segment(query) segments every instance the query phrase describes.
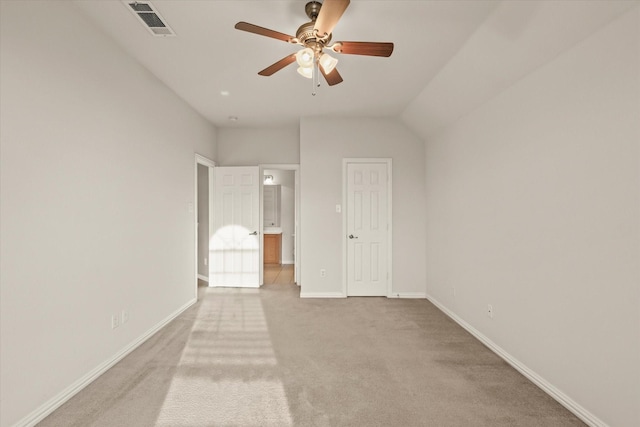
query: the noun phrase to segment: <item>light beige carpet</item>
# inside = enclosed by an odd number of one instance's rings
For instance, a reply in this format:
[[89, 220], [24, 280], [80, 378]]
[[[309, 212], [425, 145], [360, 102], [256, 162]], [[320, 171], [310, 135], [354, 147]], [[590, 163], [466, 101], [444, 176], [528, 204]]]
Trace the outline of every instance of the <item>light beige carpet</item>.
[[267, 285], [259, 290], [213, 289], [201, 288], [199, 302], [42, 422], [41, 426], [395, 426], [575, 426], [583, 423], [486, 348], [427, 301], [378, 298], [319, 299], [301, 299], [296, 285]]

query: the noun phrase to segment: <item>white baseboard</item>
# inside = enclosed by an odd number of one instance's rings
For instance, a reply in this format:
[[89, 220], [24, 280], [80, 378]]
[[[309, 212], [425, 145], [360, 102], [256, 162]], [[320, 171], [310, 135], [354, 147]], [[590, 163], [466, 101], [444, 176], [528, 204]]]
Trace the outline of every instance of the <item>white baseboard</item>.
[[212, 288], [223, 289], [228, 289], [232, 291], [234, 290], [243, 289], [256, 289], [260, 288], [261, 285], [257, 284], [246, 285], [242, 284], [232, 285], [226, 285], [214, 284], [210, 282], [209, 283], [208, 287]]
[[281, 263], [283, 265], [293, 265], [294, 263], [294, 261], [292, 260], [282, 260]]
[[204, 275], [199, 274], [197, 275], [198, 279], [202, 280], [206, 282], [209, 282], [209, 280], [208, 276], [204, 276]]
[[347, 298], [345, 297], [347, 296], [342, 293], [333, 292], [321, 293], [313, 293], [301, 292], [300, 297], [301, 298]]
[[113, 356], [95, 368], [73, 383], [68, 387], [25, 417], [12, 426], [14, 427], [30, 427], [34, 426], [87, 386], [138, 347], [197, 301], [197, 299], [192, 299], [143, 334], [125, 347]]
[[479, 331], [448, 309], [433, 297], [427, 294], [425, 297], [439, 309], [471, 334], [510, 365], [563, 406], [591, 427], [609, 427], [608, 425], [539, 375], [500, 347]]
[[416, 293], [393, 293], [387, 296], [387, 298], [412, 299], [426, 299], [427, 297], [426, 293], [422, 293], [418, 292]]
[[[347, 296], [342, 293], [333, 292], [323, 293], [313, 293], [301, 292], [300, 298], [346, 298]], [[393, 293], [395, 294], [388, 295], [387, 298], [414, 299], [426, 299], [427, 295], [424, 293]]]

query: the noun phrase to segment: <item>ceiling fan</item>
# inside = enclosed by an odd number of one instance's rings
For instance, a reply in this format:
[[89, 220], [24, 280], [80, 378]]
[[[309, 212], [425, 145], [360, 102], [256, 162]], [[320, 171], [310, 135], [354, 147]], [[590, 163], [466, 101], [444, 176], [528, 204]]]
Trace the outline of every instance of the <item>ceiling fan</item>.
[[394, 43], [382, 42], [370, 42], [338, 41], [331, 44], [333, 30], [349, 4], [351, 0], [324, 0], [324, 4], [314, 0], [309, 2], [305, 5], [305, 11], [311, 21], [303, 24], [298, 28], [295, 37], [245, 22], [239, 22], [235, 25], [236, 29], [303, 46], [301, 50], [285, 57], [259, 72], [258, 74], [264, 76], [270, 76], [295, 61], [299, 64], [298, 72], [303, 76], [314, 80], [314, 88], [318, 79], [318, 71], [322, 74], [329, 85], [333, 86], [344, 81], [335, 66], [339, 60], [324, 52], [325, 49], [340, 54], [350, 54], [372, 56], [389, 57], [393, 51]]

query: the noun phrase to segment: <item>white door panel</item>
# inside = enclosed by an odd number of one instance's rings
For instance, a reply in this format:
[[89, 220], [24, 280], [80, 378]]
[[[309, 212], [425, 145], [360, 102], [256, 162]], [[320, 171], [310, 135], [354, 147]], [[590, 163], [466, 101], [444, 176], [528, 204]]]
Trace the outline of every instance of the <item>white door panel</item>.
[[388, 204], [387, 163], [347, 163], [347, 296], [386, 296], [388, 292], [388, 262], [387, 258], [388, 232]]
[[215, 182], [214, 186], [215, 190], [214, 226], [212, 237], [210, 256], [209, 286], [242, 287], [259, 287], [259, 252], [260, 248], [259, 221], [259, 172], [258, 167], [216, 167], [214, 170]]

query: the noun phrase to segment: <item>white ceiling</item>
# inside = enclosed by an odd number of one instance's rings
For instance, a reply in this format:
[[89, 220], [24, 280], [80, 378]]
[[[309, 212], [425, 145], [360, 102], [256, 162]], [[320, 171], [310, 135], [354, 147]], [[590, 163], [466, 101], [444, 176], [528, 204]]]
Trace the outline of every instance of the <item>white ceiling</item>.
[[[534, 69], [540, 66], [631, 7], [639, 5], [637, 1], [459, 1], [377, 1], [353, 0], [333, 32], [333, 40], [394, 42], [395, 48], [391, 58], [338, 55], [338, 68], [345, 82], [332, 87], [323, 84], [313, 97], [311, 81], [298, 75], [294, 63], [270, 77], [259, 76], [257, 72], [297, 50], [298, 46], [234, 29], [236, 22], [244, 21], [291, 35], [308, 19], [304, 12], [305, 0], [270, 1], [172, 0], [154, 0], [153, 5], [176, 33], [176, 37], [156, 37], [151, 35], [120, 0], [103, 1], [75, 1], [76, 5], [132, 56], [217, 127], [252, 127], [294, 125], [303, 116], [400, 116], [421, 135], [426, 135], [465, 114]], [[238, 122], [229, 121], [229, 116], [238, 116]]]

